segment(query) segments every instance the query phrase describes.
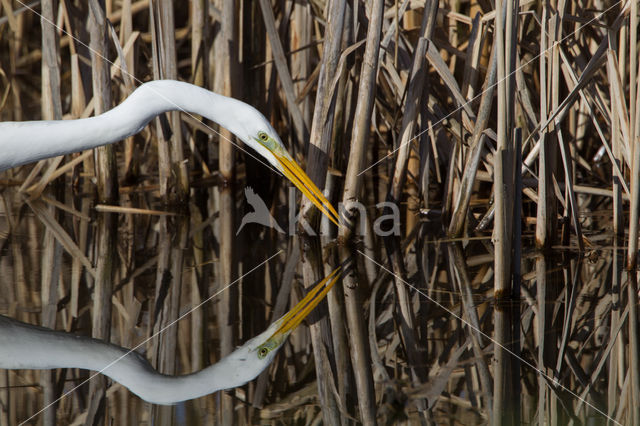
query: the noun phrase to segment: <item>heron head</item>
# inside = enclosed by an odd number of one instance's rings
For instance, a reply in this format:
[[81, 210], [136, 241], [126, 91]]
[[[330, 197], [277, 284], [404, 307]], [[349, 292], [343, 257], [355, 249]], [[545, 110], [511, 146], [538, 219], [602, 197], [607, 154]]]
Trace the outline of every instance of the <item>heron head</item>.
[[268, 367], [290, 334], [324, 298], [339, 278], [341, 271], [340, 266], [310, 290], [308, 294], [287, 313], [268, 327], [264, 332], [249, 340], [243, 345], [211, 367], [215, 371], [217, 389], [225, 389], [239, 386], [252, 380]]
[[301, 323], [309, 314], [325, 297], [340, 277], [341, 273], [341, 267], [339, 267], [321, 281], [299, 302], [287, 313], [282, 317], [274, 322], [266, 331], [253, 339], [250, 343], [249, 351], [255, 354], [256, 358], [265, 363], [270, 363], [279, 349], [293, 330], [298, 327]]
[[250, 127], [246, 128], [247, 135], [243, 140], [247, 145], [251, 147], [289, 180], [325, 215], [335, 224], [339, 225], [339, 215], [335, 209], [305, 172], [291, 156], [286, 149], [277, 133], [265, 118], [256, 110], [260, 118], [252, 121]]

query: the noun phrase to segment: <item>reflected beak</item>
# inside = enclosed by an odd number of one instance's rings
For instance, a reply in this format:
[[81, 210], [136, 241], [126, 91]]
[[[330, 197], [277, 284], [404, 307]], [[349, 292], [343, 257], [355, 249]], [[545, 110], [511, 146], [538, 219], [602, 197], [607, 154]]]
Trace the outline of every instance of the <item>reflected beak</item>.
[[339, 215], [323, 194], [298, 164], [286, 153], [284, 155], [273, 153], [274, 156], [282, 167], [282, 172], [317, 208], [335, 224], [339, 227]]
[[297, 304], [284, 316], [280, 319], [281, 323], [279, 328], [274, 332], [273, 336], [279, 335], [285, 337], [294, 330], [325, 297], [340, 277], [342, 272], [341, 267], [337, 267], [331, 274], [326, 277], [319, 283]]

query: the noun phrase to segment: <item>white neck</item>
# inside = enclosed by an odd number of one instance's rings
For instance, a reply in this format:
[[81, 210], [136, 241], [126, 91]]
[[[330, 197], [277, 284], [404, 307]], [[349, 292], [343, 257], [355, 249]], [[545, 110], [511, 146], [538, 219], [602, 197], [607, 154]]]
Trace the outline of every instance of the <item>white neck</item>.
[[0, 315], [0, 368], [11, 369], [33, 369], [78, 368], [97, 371], [111, 378], [121, 384], [146, 401], [158, 404], [170, 404], [206, 395], [219, 390], [239, 386], [254, 378], [261, 372], [264, 366], [255, 367], [255, 372], [248, 372], [251, 367], [237, 365], [232, 356], [223, 359], [219, 362], [196, 373], [182, 376], [170, 376], [161, 374], [154, 370], [144, 357], [136, 352], [130, 352], [124, 348], [95, 339], [47, 329], [23, 323]]
[[74, 120], [16, 122], [0, 122], [0, 171], [42, 159], [93, 148], [115, 142], [139, 132], [152, 119], [160, 113], [173, 110], [182, 110], [204, 116], [226, 128], [240, 138], [246, 140], [242, 123], [243, 115], [258, 113], [254, 108], [234, 99], [219, 95], [188, 83], [169, 80], [160, 80], [143, 84], [118, 106], [107, 112], [96, 117]]

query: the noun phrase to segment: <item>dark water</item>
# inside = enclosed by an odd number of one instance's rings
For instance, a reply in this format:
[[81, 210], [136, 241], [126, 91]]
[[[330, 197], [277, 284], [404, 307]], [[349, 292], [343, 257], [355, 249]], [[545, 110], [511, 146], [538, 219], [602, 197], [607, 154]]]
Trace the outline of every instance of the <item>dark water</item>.
[[[614, 249], [614, 238], [603, 234], [586, 252], [561, 247], [543, 254], [533, 249], [530, 238], [525, 237], [519, 275], [513, 277], [513, 291], [497, 301], [493, 291], [493, 256], [490, 236], [454, 242], [434, 239], [428, 231], [395, 243], [362, 237], [352, 250], [356, 267], [352, 273], [358, 283], [370, 347], [374, 347], [371, 365], [379, 423], [427, 421], [439, 424], [484, 424], [498, 416], [508, 424], [632, 424], [637, 404], [629, 404], [633, 380], [629, 315], [630, 279], [623, 267], [623, 249]], [[86, 198], [69, 199], [63, 207], [42, 199], [26, 202], [17, 192], [6, 190], [2, 229], [0, 314], [19, 320], [87, 336], [108, 332], [108, 342], [139, 351], [160, 371], [172, 375], [195, 372], [217, 361], [224, 341], [236, 346], [264, 330], [283, 308], [303, 296], [302, 261], [310, 239], [285, 235], [257, 224], [247, 224], [236, 236], [230, 282], [223, 279], [216, 214], [206, 218], [195, 202], [185, 211], [149, 204], [150, 196], [142, 192], [128, 194], [120, 205], [168, 211], [172, 215], [98, 213]], [[107, 382], [106, 415], [119, 424], [172, 420], [178, 424], [219, 422], [221, 398], [232, 398], [237, 422], [312, 423], [323, 418], [308, 327], [304, 325], [293, 334], [265, 375], [245, 386], [170, 407], [150, 406], [116, 383]], [[98, 398], [87, 370], [67, 369], [45, 374], [32, 370], [0, 370], [3, 419], [10, 424], [45, 422], [46, 416], [60, 423], [79, 422], [92, 414], [91, 401]], [[337, 392], [355, 390], [348, 347], [337, 347], [335, 335], [326, 352]], [[322, 305], [315, 316], [336, 326], [335, 309], [341, 310], [342, 288], [333, 289], [331, 310]], [[322, 245], [327, 272], [336, 264], [336, 240], [325, 237], [313, 241]], [[356, 398], [347, 396], [342, 402], [345, 415], [358, 416]], [[390, 264], [398, 257], [405, 267], [402, 275], [393, 276]], [[110, 295], [111, 303], [96, 303], [96, 294]], [[340, 354], [347, 356], [345, 371], [338, 371]]]

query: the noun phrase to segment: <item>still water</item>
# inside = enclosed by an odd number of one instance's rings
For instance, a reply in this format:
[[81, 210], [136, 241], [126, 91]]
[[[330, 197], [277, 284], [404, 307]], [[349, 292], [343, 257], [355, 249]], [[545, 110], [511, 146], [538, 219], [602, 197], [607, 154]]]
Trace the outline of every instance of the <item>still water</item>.
[[[369, 245], [365, 237], [354, 251], [356, 268], [351, 272], [358, 282], [370, 348], [378, 421], [388, 423], [424, 419], [440, 424], [484, 424], [497, 414], [494, 407], [503, 407], [500, 414], [506, 422], [572, 424], [627, 424], [633, 414], [626, 403], [633, 381], [629, 364], [638, 361], [630, 353], [628, 277], [622, 266], [623, 251], [613, 247], [614, 238], [600, 235], [585, 254], [566, 246], [544, 255], [534, 250], [526, 233], [519, 275], [515, 275], [513, 297], [496, 305], [493, 293], [493, 260], [490, 236], [452, 242], [436, 239], [427, 231], [420, 239], [408, 237], [401, 253], [407, 269], [403, 278], [389, 273], [387, 244]], [[303, 295], [301, 253], [312, 241], [300, 236], [287, 236], [258, 224], [248, 224], [237, 234], [232, 282], [222, 282], [216, 216], [204, 217], [193, 204], [183, 211], [150, 204], [144, 191], [127, 194], [121, 205], [139, 209], [121, 213], [104, 213], [82, 196], [63, 204], [46, 195], [32, 201], [8, 189], [3, 194], [0, 313], [15, 320], [84, 336], [108, 335], [104, 341], [139, 352], [158, 371], [171, 375], [193, 373], [221, 359], [221, 342], [230, 340], [236, 346], [263, 331], [269, 323]], [[120, 384], [86, 370], [71, 368], [56, 370], [0, 370], [2, 419], [9, 424], [42, 424], [48, 416], [59, 423], [80, 424], [96, 413], [95, 400], [106, 390], [103, 408], [107, 416], [121, 424], [160, 421], [178, 424], [219, 422], [222, 397], [233, 399], [235, 420], [244, 423], [311, 423], [323, 419], [308, 326], [295, 331], [266, 372], [248, 385], [167, 407], [146, 403]], [[328, 375], [339, 391], [354, 389], [353, 375], [338, 369], [352, 366], [334, 333], [326, 350]], [[320, 305], [310, 323], [325, 321], [333, 331], [336, 307], [339, 315], [342, 288], [332, 290], [331, 309]], [[334, 260], [335, 241], [326, 236], [314, 241], [323, 247], [327, 269]], [[346, 397], [340, 410], [357, 409]], [[110, 303], [95, 298], [109, 293]], [[38, 349], [46, 359], [47, 345]]]

